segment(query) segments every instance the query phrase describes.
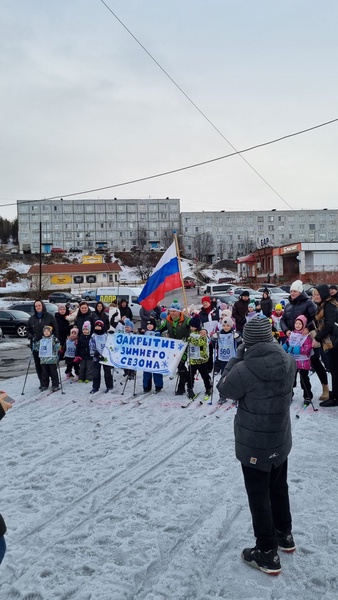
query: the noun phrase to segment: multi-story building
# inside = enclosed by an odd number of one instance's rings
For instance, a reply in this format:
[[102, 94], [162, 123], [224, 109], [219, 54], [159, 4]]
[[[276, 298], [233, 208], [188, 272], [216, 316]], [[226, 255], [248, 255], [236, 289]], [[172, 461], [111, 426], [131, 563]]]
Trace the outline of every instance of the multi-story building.
[[181, 213], [181, 237], [186, 256], [192, 258], [202, 258], [202, 256], [222, 259], [231, 258], [247, 254], [257, 248], [269, 246], [281, 246], [296, 242], [329, 242], [338, 241], [338, 210], [325, 209], [319, 210], [283, 210], [255, 211], [185, 212]]
[[19, 240], [20, 248], [35, 253], [40, 251], [40, 226], [41, 228], [42, 252], [50, 252], [52, 247], [56, 247], [66, 249], [75, 248], [87, 251], [94, 251], [98, 249], [105, 249], [115, 251], [131, 250], [133, 248], [145, 249], [167, 247], [172, 241], [173, 231], [179, 232], [180, 222], [180, 201], [176, 199], [164, 199], [130, 200], [70, 200], [64, 199], [31, 202], [23, 201], [17, 201], [18, 215]]
[[151, 248], [166, 249], [173, 239], [173, 230], [178, 233], [181, 247], [187, 257], [214, 260], [228, 258], [232, 259], [246, 254], [259, 247], [287, 245], [294, 242], [329, 242], [338, 241], [338, 210], [325, 209], [319, 210], [222, 211], [185, 212], [180, 213], [180, 199], [92, 200], [78, 200], [61, 199], [42, 202], [18, 201], [18, 220], [20, 249], [26, 248], [33, 252], [39, 252], [40, 222], [41, 227], [42, 251], [49, 252], [53, 246], [66, 249], [75, 248], [90, 252], [100, 248], [115, 251], [136, 249], [147, 250]]

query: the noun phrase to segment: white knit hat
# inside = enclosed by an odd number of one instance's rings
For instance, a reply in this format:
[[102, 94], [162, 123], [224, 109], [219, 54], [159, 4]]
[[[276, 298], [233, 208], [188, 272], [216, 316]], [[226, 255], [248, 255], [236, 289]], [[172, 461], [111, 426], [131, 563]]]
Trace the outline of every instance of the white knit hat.
[[301, 280], [297, 280], [293, 282], [290, 287], [290, 291], [296, 291], [302, 293], [303, 291], [303, 284]]

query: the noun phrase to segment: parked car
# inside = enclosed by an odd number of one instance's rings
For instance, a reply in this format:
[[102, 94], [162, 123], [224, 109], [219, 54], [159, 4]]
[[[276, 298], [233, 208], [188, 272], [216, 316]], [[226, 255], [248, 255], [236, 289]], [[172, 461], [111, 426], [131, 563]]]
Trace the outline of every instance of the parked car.
[[226, 304], [229, 305], [233, 305], [239, 298], [240, 297], [234, 294], [222, 294], [218, 293], [220, 294], [213, 294], [213, 298], [214, 297], [221, 302]]
[[83, 249], [81, 248], [73, 247], [68, 250], [69, 253], [79, 253], [83, 252]]
[[59, 247], [52, 247], [51, 249], [51, 253], [65, 253], [66, 251], [66, 250]]
[[96, 289], [92, 289], [84, 290], [81, 294], [81, 298], [85, 300], [96, 300], [97, 293], [97, 289], [95, 288]]
[[196, 286], [196, 282], [193, 280], [184, 280], [184, 288], [187, 289], [195, 288]]
[[75, 295], [65, 292], [52, 292], [49, 296], [48, 298], [49, 302], [54, 303], [62, 303], [73, 302], [77, 302], [81, 301], [81, 296], [77, 295]]
[[[34, 305], [35, 301], [24, 301], [26, 302], [15, 303], [11, 304], [8, 308], [10, 310], [17, 310], [21, 311], [26, 312], [31, 316], [34, 312]], [[53, 303], [45, 302], [46, 310], [52, 314], [54, 315], [58, 311], [58, 307]]]
[[[285, 291], [278, 287], [274, 287], [272, 288], [268, 288], [271, 296], [277, 296], [277, 294], [280, 298], [281, 299], [288, 299], [289, 297], [289, 293], [285, 292]], [[258, 292], [262, 294], [264, 292], [265, 288], [266, 287], [262, 287], [258, 289]]]
[[27, 327], [30, 316], [27, 312], [5, 309], [7, 310], [0, 310], [0, 326], [4, 334], [9, 334], [16, 335], [23, 338], [27, 336]]
[[256, 297], [260, 298], [261, 296], [259, 292], [259, 291], [253, 289], [248, 287], [234, 287], [230, 289], [229, 288], [228, 293], [234, 293], [234, 294], [239, 296], [243, 291], [248, 291], [250, 297]]

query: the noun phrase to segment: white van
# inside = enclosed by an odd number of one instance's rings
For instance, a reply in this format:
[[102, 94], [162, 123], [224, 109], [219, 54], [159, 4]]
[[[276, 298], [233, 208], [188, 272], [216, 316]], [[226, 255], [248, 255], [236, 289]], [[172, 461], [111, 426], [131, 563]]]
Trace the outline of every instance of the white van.
[[140, 306], [138, 303], [138, 297], [142, 291], [142, 287], [137, 287], [133, 288], [125, 286], [119, 286], [115, 287], [101, 287], [97, 288], [96, 301], [102, 301], [106, 306], [113, 302], [118, 304], [119, 301], [123, 299], [127, 300], [130, 308], [132, 309], [133, 318], [139, 318]]
[[227, 292], [229, 289], [234, 287], [234, 284], [224, 283], [218, 284], [208, 283], [210, 284], [205, 284], [201, 289], [202, 293], [205, 294], [209, 295], [209, 296], [214, 294], [217, 293]]

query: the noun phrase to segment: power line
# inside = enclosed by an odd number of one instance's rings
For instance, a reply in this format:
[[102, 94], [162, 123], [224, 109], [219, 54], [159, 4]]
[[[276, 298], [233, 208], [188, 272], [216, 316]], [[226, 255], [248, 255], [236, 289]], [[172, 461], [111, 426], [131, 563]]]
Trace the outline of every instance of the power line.
[[[209, 164], [260, 148], [277, 143], [282, 141], [320, 128], [334, 123], [338, 121], [338, 117], [329, 121], [289, 134], [280, 137], [275, 139], [224, 155], [189, 165], [147, 176], [110, 185], [72, 193], [55, 195], [55, 196], [32, 200], [22, 200], [20, 201], [30, 203], [47, 201], [62, 198], [68, 198], [74, 196], [82, 195], [129, 185], [177, 173]], [[2, 204], [3, 207], [16, 205], [16, 201], [15, 203]], [[290, 205], [286, 202], [290, 209], [294, 210]]]
[[185, 97], [199, 113], [212, 127], [230, 146], [235, 152], [264, 183], [292, 210], [294, 210], [293, 208], [273, 186], [269, 183], [245, 157], [241, 156], [242, 151], [238, 151], [237, 149], [199, 107], [173, 78], [162, 66], [140, 41], [109, 6], [104, 0], [99, 0], [121, 25], [148, 56], [164, 74]]

